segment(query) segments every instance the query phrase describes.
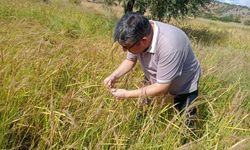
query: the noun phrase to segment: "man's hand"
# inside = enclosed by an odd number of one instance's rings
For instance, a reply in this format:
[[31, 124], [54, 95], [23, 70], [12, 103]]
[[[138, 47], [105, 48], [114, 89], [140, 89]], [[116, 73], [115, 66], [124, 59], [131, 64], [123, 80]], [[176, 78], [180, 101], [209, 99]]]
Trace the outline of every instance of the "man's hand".
[[115, 88], [111, 89], [112, 94], [118, 99], [122, 99], [127, 97], [127, 93], [128, 91], [124, 89], [113, 89]]
[[114, 84], [116, 83], [117, 78], [115, 76], [111, 75], [109, 76], [104, 80], [104, 84], [107, 88], [112, 89], [110, 88], [114, 88]]

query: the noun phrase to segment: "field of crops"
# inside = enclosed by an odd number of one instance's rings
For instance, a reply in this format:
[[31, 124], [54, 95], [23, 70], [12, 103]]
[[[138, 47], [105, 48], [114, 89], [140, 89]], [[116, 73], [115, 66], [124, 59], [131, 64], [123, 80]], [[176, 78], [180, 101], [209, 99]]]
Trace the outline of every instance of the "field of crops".
[[[112, 45], [112, 30], [115, 24], [116, 18], [111, 15], [98, 15], [86, 9], [82, 6], [72, 4], [66, 1], [52, 1], [48, 4], [38, 0], [0, 0], [0, 149], [132, 149], [184, 149], [188, 147], [192, 149], [222, 149], [246, 147], [250, 147], [250, 47], [250, 27], [237, 24], [211, 21], [199, 18], [190, 20], [171, 22], [184, 30], [192, 40], [192, 45], [196, 55], [200, 60], [202, 68], [202, 75], [200, 83], [200, 96], [194, 104], [198, 106], [198, 114], [197, 127], [195, 131], [189, 131], [184, 122], [184, 117], [174, 110], [171, 101], [171, 96], [166, 98], [156, 97], [152, 106], [142, 108], [148, 112], [144, 116], [138, 117], [141, 110], [140, 103], [141, 99], [127, 99], [120, 101], [116, 100], [103, 85], [103, 81], [119, 64], [125, 57], [125, 53], [121, 52], [120, 48]], [[143, 75], [139, 65], [119, 83], [120, 87], [135, 89], [142, 85]], [[187, 140], [189, 144], [183, 145]]]

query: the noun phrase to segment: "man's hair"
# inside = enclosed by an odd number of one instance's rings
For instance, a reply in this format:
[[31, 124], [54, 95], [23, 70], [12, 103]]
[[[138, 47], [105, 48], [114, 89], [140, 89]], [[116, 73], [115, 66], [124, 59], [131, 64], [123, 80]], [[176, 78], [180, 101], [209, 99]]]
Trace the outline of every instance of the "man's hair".
[[138, 13], [132, 12], [128, 12], [119, 20], [115, 27], [113, 36], [114, 42], [118, 41], [121, 44], [125, 45], [129, 45], [133, 44], [145, 36], [146, 36], [150, 33], [151, 29], [151, 26], [148, 19], [142, 15]]

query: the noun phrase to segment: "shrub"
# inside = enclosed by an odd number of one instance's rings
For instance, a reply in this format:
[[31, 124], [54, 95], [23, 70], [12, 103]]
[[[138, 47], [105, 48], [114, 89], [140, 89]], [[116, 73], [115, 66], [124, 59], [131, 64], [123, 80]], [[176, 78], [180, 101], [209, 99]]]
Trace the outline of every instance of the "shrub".
[[228, 22], [232, 22], [241, 23], [240, 18], [239, 16], [230, 15], [228, 16], [219, 17], [220, 22], [221, 21]]
[[69, 0], [69, 2], [74, 4], [79, 5], [81, 4], [81, 0]]
[[241, 23], [240, 16], [229, 15], [227, 16], [221, 16], [223, 17], [216, 16], [212, 14], [206, 14], [202, 15], [202, 17], [207, 18], [213, 20], [217, 20], [225, 22], [232, 22]]
[[250, 20], [245, 20], [244, 23], [244, 25], [250, 25]]

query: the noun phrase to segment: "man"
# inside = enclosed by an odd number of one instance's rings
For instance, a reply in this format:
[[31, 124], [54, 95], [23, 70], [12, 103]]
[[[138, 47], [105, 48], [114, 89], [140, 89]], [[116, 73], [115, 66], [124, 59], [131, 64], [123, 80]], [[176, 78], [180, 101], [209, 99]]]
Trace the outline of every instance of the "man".
[[[198, 95], [198, 83], [200, 75], [200, 65], [192, 50], [189, 39], [183, 31], [171, 25], [156, 21], [149, 20], [142, 15], [134, 12], [131, 12], [124, 15], [118, 22], [114, 31], [114, 41], [117, 41], [122, 47], [124, 51], [127, 51], [127, 57], [113, 73], [104, 80], [104, 84], [108, 87], [113, 95], [118, 99], [127, 98], [138, 97], [155, 96], [168, 93], [168, 92], [173, 95], [176, 108], [180, 111], [189, 105]], [[146, 80], [150, 82], [150, 85], [138, 89], [130, 90], [115, 88], [114, 85], [117, 80], [131, 70], [136, 64], [138, 59], [140, 63], [145, 75]], [[196, 113], [194, 109], [192, 113]]]

